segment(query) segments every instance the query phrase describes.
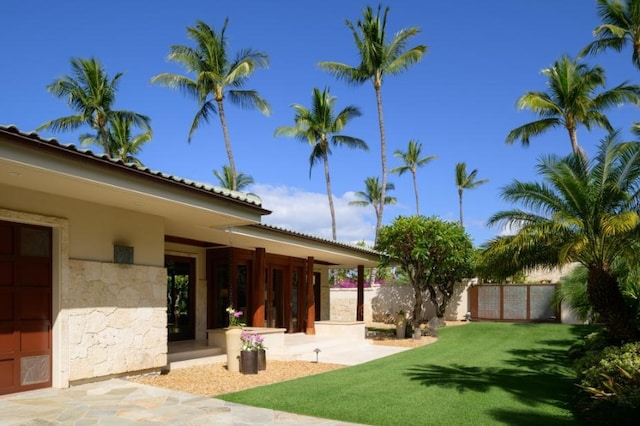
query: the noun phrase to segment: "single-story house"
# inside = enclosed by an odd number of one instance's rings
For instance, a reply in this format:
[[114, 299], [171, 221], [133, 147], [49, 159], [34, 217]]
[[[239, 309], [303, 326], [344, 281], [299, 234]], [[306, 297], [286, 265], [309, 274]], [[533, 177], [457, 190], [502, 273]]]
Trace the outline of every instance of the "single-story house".
[[[88, 380], [162, 368], [167, 364], [168, 341], [188, 339], [206, 339], [207, 330], [227, 327], [229, 306], [245, 312], [244, 322], [255, 327], [278, 327], [290, 332], [314, 333], [314, 322], [329, 319], [329, 268], [359, 268], [361, 285], [364, 267], [374, 267], [380, 255], [374, 251], [261, 224], [261, 217], [270, 213], [256, 196], [214, 187], [132, 165], [17, 129], [12, 126], [0, 126], [0, 394], [46, 387], [62, 387]], [[359, 320], [364, 299], [359, 295]]]

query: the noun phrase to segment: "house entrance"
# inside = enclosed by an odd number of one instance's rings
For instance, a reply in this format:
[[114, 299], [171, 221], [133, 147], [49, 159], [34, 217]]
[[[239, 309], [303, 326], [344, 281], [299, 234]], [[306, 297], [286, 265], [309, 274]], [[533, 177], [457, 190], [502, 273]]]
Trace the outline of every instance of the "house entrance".
[[52, 321], [52, 233], [50, 228], [0, 221], [0, 394], [4, 394], [41, 388], [51, 387], [52, 381], [52, 339], [51, 335]]
[[168, 341], [190, 340], [194, 339], [195, 335], [195, 259], [187, 257], [171, 256], [165, 256], [165, 266], [167, 269], [167, 309]]

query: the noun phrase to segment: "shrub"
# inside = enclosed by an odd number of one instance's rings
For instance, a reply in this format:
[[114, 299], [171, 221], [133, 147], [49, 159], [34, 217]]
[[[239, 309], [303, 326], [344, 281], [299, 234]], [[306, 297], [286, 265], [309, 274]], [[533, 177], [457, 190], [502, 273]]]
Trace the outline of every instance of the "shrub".
[[578, 396], [577, 405], [578, 414], [584, 422], [595, 424], [637, 424], [637, 415], [640, 410], [640, 342], [636, 342], [617, 347], [608, 347], [599, 353], [589, 351], [577, 365], [581, 365], [585, 368], [579, 372], [579, 386], [581, 390]]

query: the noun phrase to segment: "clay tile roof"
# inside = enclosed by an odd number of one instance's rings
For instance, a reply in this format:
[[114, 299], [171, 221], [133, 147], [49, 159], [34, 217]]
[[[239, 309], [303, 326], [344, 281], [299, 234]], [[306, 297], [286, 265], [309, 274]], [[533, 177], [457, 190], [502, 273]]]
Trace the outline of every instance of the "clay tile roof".
[[140, 173], [174, 183], [184, 185], [216, 195], [225, 197], [260, 208], [262, 207], [262, 203], [259, 197], [253, 194], [248, 194], [202, 183], [196, 182], [191, 180], [149, 169], [148, 167], [141, 167], [133, 163], [126, 163], [119, 159], [115, 159], [105, 154], [98, 154], [86, 149], [82, 149], [72, 144], [63, 144], [54, 138], [43, 138], [35, 132], [23, 132], [13, 125], [4, 126], [0, 124], [0, 134], [7, 134], [16, 136], [31, 143], [41, 146], [57, 149], [72, 155], [78, 155], [87, 159], [87, 161], [100, 161], [114, 166], [127, 169], [131, 171]]

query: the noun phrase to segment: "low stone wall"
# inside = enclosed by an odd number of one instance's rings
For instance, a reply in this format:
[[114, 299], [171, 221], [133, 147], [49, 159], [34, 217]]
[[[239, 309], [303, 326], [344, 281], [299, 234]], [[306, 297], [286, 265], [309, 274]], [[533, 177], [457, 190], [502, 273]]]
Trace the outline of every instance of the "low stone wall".
[[67, 300], [62, 300], [62, 308], [66, 310], [68, 315], [69, 355], [69, 381], [75, 381], [163, 367], [167, 365], [166, 272], [165, 268], [76, 260], [69, 260], [70, 276], [69, 290], [66, 294]]
[[[407, 285], [396, 286], [388, 285], [375, 285], [370, 288], [364, 288], [364, 322], [392, 322], [396, 312], [402, 310], [408, 313], [412, 313], [415, 299], [413, 288]], [[353, 288], [331, 288], [330, 315], [331, 321], [356, 321], [357, 289]], [[463, 318], [468, 309], [467, 293], [468, 283], [456, 285], [454, 294], [445, 314], [445, 320], [458, 320]], [[429, 320], [435, 316], [435, 308], [430, 301], [425, 300], [423, 304], [423, 320]]]
[[365, 323], [361, 321], [319, 321], [315, 323], [315, 327], [316, 335], [322, 337], [336, 337], [347, 338], [352, 341], [360, 340], [364, 340], [365, 336]]

